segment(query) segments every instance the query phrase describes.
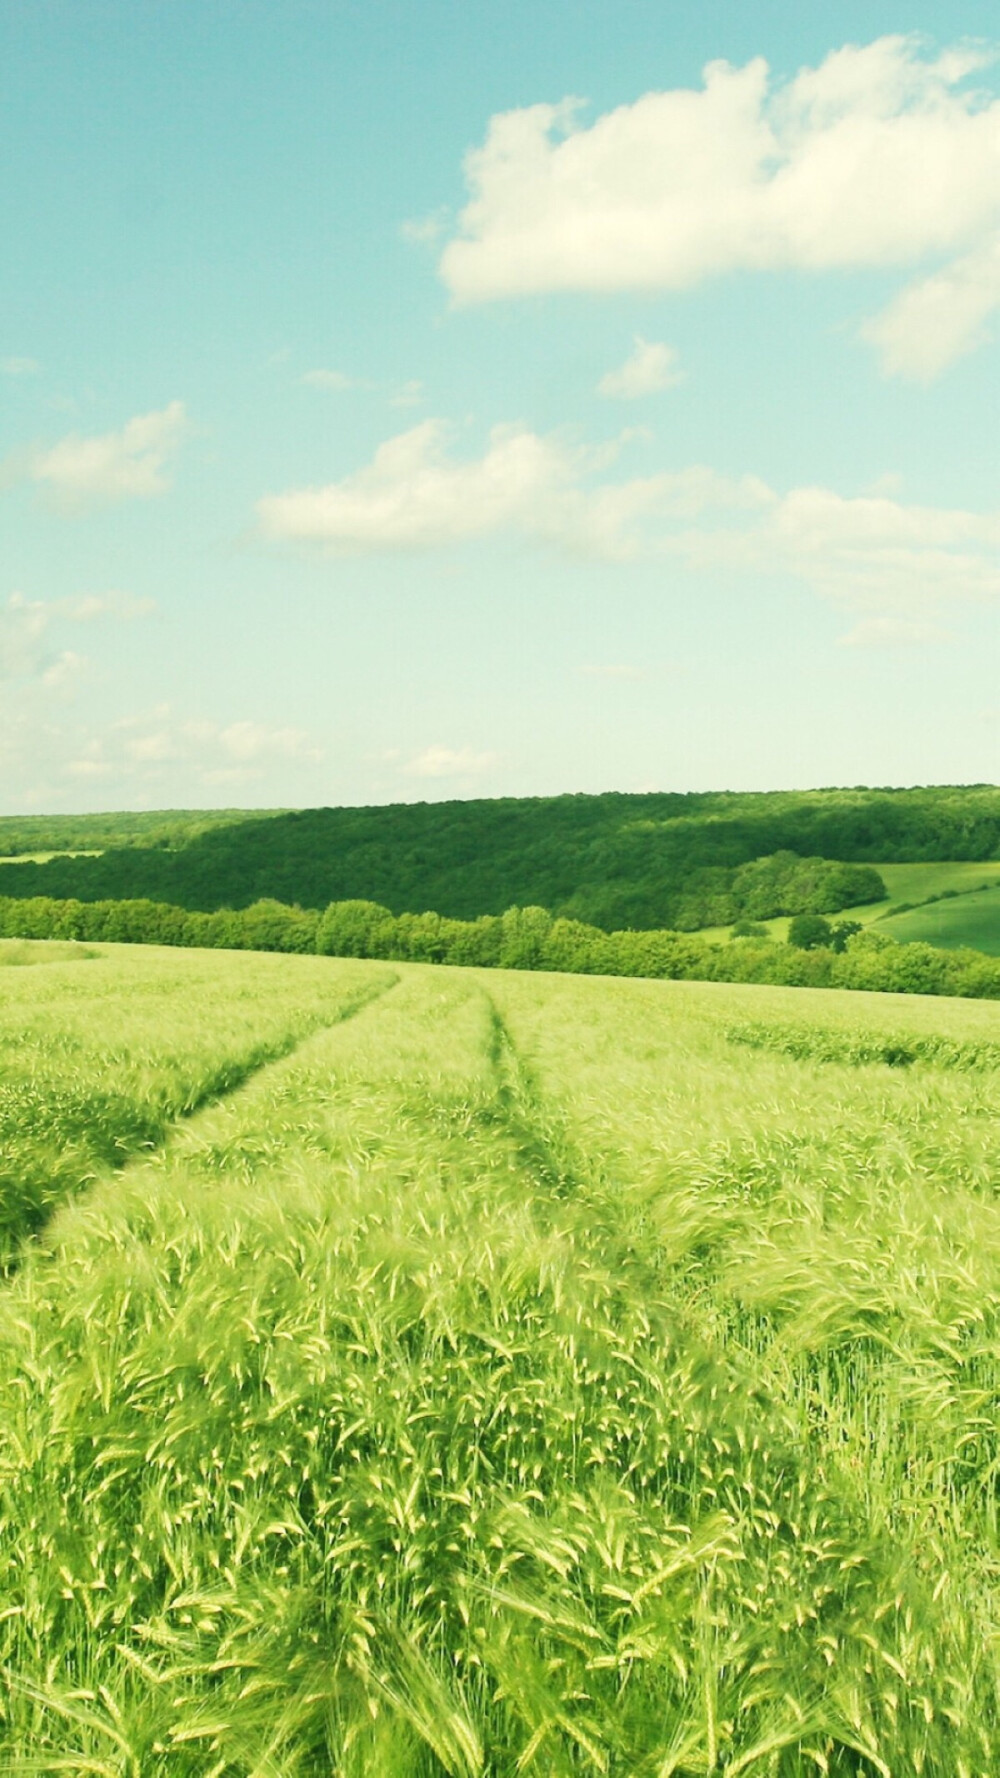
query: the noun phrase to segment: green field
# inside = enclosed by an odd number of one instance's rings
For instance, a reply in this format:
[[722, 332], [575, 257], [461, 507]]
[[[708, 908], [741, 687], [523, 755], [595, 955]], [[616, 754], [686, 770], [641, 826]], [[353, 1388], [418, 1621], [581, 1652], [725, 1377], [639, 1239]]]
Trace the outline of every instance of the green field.
[[0, 855], [0, 864], [29, 864], [46, 863], [55, 858], [63, 857], [72, 858], [101, 856], [97, 850], [78, 850], [59, 852], [48, 850], [23, 853], [11, 856], [7, 855]]
[[953, 898], [937, 900], [885, 920], [884, 931], [901, 942], [918, 940], [939, 947], [950, 949], [966, 946], [993, 955], [1000, 955], [1000, 882], [991, 887], [975, 892], [960, 893]]
[[[1000, 861], [968, 862], [970, 861], [887, 864], [878, 867], [885, 882], [891, 904], [907, 902], [915, 905], [947, 892], [966, 894], [987, 886], [1000, 883]], [[887, 904], [881, 903], [880, 912], [885, 915]]]
[[[1000, 954], [1000, 895], [994, 904], [987, 895], [982, 898], [982, 913], [973, 916], [968, 928], [989, 942], [979, 942], [979, 937], [950, 935], [963, 929], [965, 905], [972, 907], [972, 897], [980, 891], [1000, 886], [1000, 861], [957, 862], [881, 863], [875, 864], [886, 885], [889, 900], [851, 908], [838, 917], [869, 926], [877, 922], [892, 936], [902, 940], [918, 939], [952, 948], [966, 944], [994, 955]], [[778, 917], [762, 923], [775, 939], [785, 940], [790, 918]], [[728, 937], [730, 927], [723, 926], [702, 929], [701, 936], [717, 943]], [[903, 902], [913, 911], [894, 917], [893, 907]], [[931, 907], [921, 906], [930, 899]], [[942, 904], [936, 898], [948, 897]]]
[[1000, 1570], [997, 1563], [1000, 1009], [990, 1003], [212, 953], [22, 945], [0, 977], [9, 1274], [0, 1303], [0, 1770], [194, 1778], [460, 1778], [563, 1774], [993, 1778], [1000, 1766]]

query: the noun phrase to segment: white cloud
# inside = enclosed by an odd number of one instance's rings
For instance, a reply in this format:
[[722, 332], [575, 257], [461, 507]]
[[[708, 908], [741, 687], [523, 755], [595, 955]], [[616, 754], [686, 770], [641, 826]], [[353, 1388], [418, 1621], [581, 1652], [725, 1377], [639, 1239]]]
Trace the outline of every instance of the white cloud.
[[802, 486], [780, 494], [754, 475], [728, 476], [703, 465], [616, 480], [609, 478], [622, 442], [589, 449], [516, 426], [496, 427], [481, 455], [465, 461], [448, 454], [444, 426], [431, 420], [382, 444], [371, 463], [340, 482], [269, 497], [257, 509], [266, 536], [305, 543], [330, 551], [412, 551], [506, 534], [600, 561], [672, 560], [694, 571], [793, 575], [836, 602], [861, 611], [904, 614], [944, 601], [1000, 597], [1000, 514], [906, 504], [886, 490], [848, 496], [830, 488]]
[[317, 760], [321, 757], [321, 752], [311, 745], [304, 731], [291, 727], [268, 728], [258, 723], [245, 720], [230, 725], [218, 731], [218, 745], [227, 757], [241, 763], [247, 763], [270, 757]]
[[622, 440], [588, 449], [555, 437], [542, 437], [517, 424], [494, 427], [481, 457], [459, 461], [446, 450], [447, 428], [431, 419], [383, 443], [368, 466], [339, 482], [263, 498], [257, 508], [262, 532], [269, 538], [313, 545], [332, 552], [419, 550], [504, 533], [554, 543], [585, 554], [611, 557], [637, 554], [641, 522], [652, 513], [691, 515], [711, 506], [755, 505], [773, 496], [752, 476], [736, 482], [699, 467], [619, 484], [585, 485], [594, 472], [614, 461]]
[[87, 438], [73, 433], [31, 459], [28, 473], [32, 479], [48, 486], [65, 506], [75, 507], [134, 498], [147, 498], [164, 492], [169, 484], [165, 474], [167, 462], [178, 446], [186, 429], [185, 408], [178, 400], [161, 410], [133, 418], [119, 431]]
[[45, 640], [50, 618], [49, 608], [42, 601], [28, 601], [23, 594], [15, 592], [10, 598], [5, 608], [0, 609], [0, 681], [39, 677], [48, 665]]
[[441, 745], [430, 745], [403, 768], [410, 775], [429, 778], [462, 778], [480, 775], [496, 763], [497, 755], [491, 752], [478, 753], [468, 748], [455, 750]]
[[863, 336], [878, 348], [884, 373], [929, 382], [955, 361], [973, 351], [989, 337], [989, 321], [1000, 306], [1000, 232], [977, 249], [905, 288], [883, 313], [863, 325]]
[[808, 580], [820, 593], [858, 609], [884, 609], [901, 613], [937, 605], [941, 600], [1000, 598], [1000, 562], [996, 561], [1000, 537], [1000, 515], [983, 515], [957, 509], [910, 506], [886, 497], [846, 497], [823, 487], [793, 489], [775, 504], [759, 529], [740, 540], [735, 552], [765, 568], [772, 562]]
[[65, 616], [76, 622], [89, 622], [106, 618], [123, 621], [128, 621], [150, 615], [157, 610], [156, 601], [150, 597], [138, 596], [122, 591], [110, 590], [104, 593], [71, 595], [52, 602], [51, 608], [54, 613]]
[[65, 622], [81, 623], [103, 618], [124, 620], [144, 615], [155, 609], [155, 601], [113, 591], [105, 594], [73, 595], [50, 601], [27, 599], [21, 591], [12, 593], [5, 608], [0, 608], [0, 680], [35, 680], [50, 688], [66, 686], [86, 665], [85, 658], [71, 650], [52, 650], [52, 630]]
[[138, 778], [154, 784], [180, 772], [190, 782], [207, 785], [255, 783], [273, 765], [290, 761], [313, 766], [323, 758], [322, 751], [304, 730], [285, 726], [271, 727], [248, 719], [226, 724], [204, 719], [178, 720], [164, 704], [142, 715], [123, 718], [80, 745], [65, 768], [72, 776], [113, 776], [127, 781]]
[[108, 776], [112, 770], [110, 763], [94, 757], [84, 755], [69, 761], [65, 769], [67, 774], [72, 777], [85, 778], [94, 778]]
[[[773, 577], [776, 573], [793, 577], [839, 607], [897, 623], [930, 623], [941, 608], [963, 602], [1000, 598], [1000, 514], [980, 514], [954, 509], [908, 506], [887, 497], [847, 496], [821, 486], [792, 489], [753, 515], [725, 514], [723, 523], [660, 531], [652, 547], [698, 571]], [[879, 631], [862, 629], [858, 639], [866, 644], [878, 638]]]
[[62, 650], [57, 657], [41, 674], [42, 683], [49, 689], [61, 689], [70, 684], [86, 670], [88, 663], [86, 658], [71, 650]]
[[0, 374], [9, 377], [19, 377], [37, 374], [41, 368], [38, 362], [31, 357], [13, 356], [0, 359]]
[[[778, 85], [761, 57], [738, 69], [720, 60], [705, 67], [703, 88], [653, 91], [582, 126], [579, 101], [536, 105], [494, 116], [484, 142], [465, 161], [470, 199], [440, 260], [441, 275], [457, 301], [472, 302], [554, 290], [602, 291], [682, 289], [725, 271], [911, 265], [932, 256], [974, 255], [974, 264], [952, 268], [959, 283], [993, 286], [979, 267], [1000, 222], [1000, 100], [970, 88], [967, 80], [993, 58], [982, 51], [960, 48], [929, 58], [917, 38], [896, 35], [835, 51], [819, 66]], [[976, 320], [957, 330], [963, 342], [976, 333]]]
[[124, 742], [124, 751], [130, 759], [140, 763], [156, 763], [176, 759], [180, 752], [176, 739], [165, 729], [158, 729], [149, 732], [128, 737]]
[[260, 522], [266, 536], [326, 546], [338, 550], [382, 550], [423, 548], [509, 529], [544, 532], [573, 476], [573, 453], [519, 426], [495, 427], [483, 457], [460, 463], [445, 454], [446, 430], [440, 421], [428, 420], [380, 445], [371, 464], [340, 482], [269, 496], [257, 502]]
[[404, 221], [400, 230], [403, 239], [413, 244], [430, 244], [436, 242], [444, 232], [448, 222], [448, 213], [442, 209], [426, 217]]
[[636, 335], [632, 354], [620, 368], [606, 373], [597, 384], [598, 393], [606, 397], [621, 399], [635, 399], [673, 387], [683, 379], [674, 348], [662, 342], [650, 342]]
[[411, 379], [395, 387], [373, 381], [367, 378], [352, 376], [337, 369], [316, 368], [305, 372], [299, 379], [300, 383], [332, 393], [340, 393], [352, 390], [377, 391], [387, 392], [390, 404], [395, 407], [411, 407], [419, 404], [424, 394], [424, 383], [418, 379]]
[[309, 544], [334, 552], [420, 550], [503, 533], [558, 545], [574, 553], [623, 560], [643, 552], [649, 525], [694, 518], [706, 512], [761, 508], [775, 500], [771, 491], [756, 477], [727, 478], [702, 465], [622, 482], [594, 482], [594, 476], [617, 458], [622, 439], [588, 449], [555, 436], [543, 437], [518, 424], [494, 427], [482, 456], [462, 461], [447, 453], [447, 429], [440, 420], [429, 420], [382, 443], [369, 465], [336, 483], [263, 498], [257, 508], [262, 531], [268, 538]]

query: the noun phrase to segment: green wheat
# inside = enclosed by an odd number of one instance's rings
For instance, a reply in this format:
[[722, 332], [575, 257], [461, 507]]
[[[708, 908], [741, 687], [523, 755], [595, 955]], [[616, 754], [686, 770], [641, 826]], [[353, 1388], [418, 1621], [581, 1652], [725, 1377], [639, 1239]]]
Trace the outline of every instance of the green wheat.
[[[118, 1171], [97, 1160], [89, 1187], [59, 1206], [0, 1297], [0, 1761], [4, 1771], [256, 1778], [551, 1774], [988, 1778], [1000, 1768], [997, 1524], [1000, 1291], [1000, 1138], [995, 1121], [1000, 1013], [988, 1004], [270, 958], [109, 951], [83, 968], [12, 972], [46, 980], [29, 1025], [53, 1108], [107, 1089], [107, 1054], [120, 1055], [119, 1104], [189, 1109], [221, 1068], [299, 1039], [297, 1047], [182, 1123], [161, 1123]], [[16, 1082], [25, 999], [2, 1052]], [[886, 1066], [892, 1045], [913, 1052], [907, 1066]]]

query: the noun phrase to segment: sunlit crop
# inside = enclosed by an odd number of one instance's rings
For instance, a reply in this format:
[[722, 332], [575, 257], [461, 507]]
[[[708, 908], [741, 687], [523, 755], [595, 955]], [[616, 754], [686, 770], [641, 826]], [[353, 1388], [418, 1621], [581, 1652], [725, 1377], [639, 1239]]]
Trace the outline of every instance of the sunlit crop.
[[[111, 952], [88, 962], [4, 972], [5, 1064], [21, 1027], [9, 997], [33, 981], [42, 1096], [120, 1088], [121, 1103], [161, 1107], [147, 1150], [111, 1172], [103, 1158], [21, 1253], [0, 1305], [0, 1770], [218, 1778], [462, 1778], [565, 1774], [991, 1778], [1000, 1768], [996, 1573], [1000, 1279], [999, 1009], [986, 1003], [249, 956]], [[211, 1057], [246, 1077], [228, 1092]]]

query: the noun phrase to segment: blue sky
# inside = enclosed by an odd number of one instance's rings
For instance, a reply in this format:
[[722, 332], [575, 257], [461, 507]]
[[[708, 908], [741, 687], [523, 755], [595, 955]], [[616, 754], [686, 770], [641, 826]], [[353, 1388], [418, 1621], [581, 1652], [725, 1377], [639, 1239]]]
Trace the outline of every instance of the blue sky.
[[334, 803], [567, 791], [977, 781], [1000, 779], [999, 491], [1000, 91], [992, 5], [611, 4], [422, 0], [421, 6], [276, 0], [0, 0], [0, 800], [3, 810]]

